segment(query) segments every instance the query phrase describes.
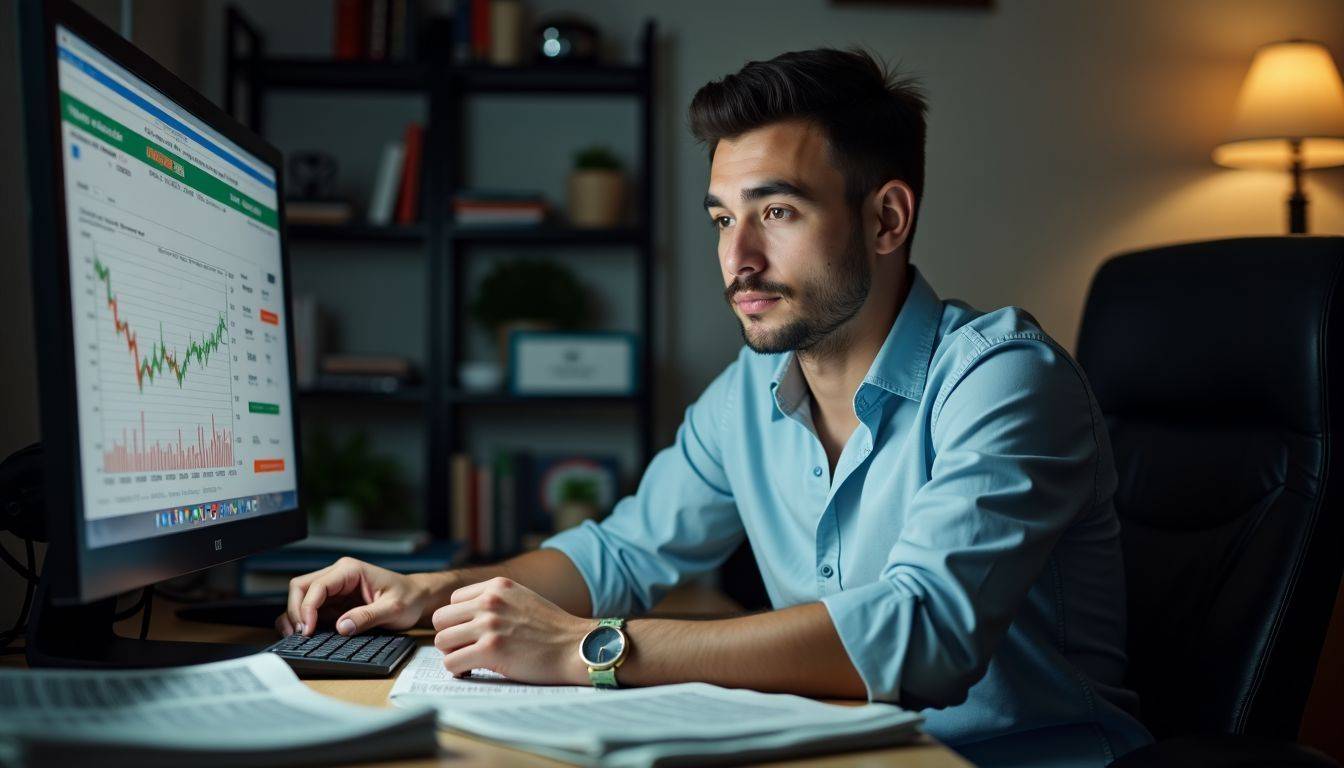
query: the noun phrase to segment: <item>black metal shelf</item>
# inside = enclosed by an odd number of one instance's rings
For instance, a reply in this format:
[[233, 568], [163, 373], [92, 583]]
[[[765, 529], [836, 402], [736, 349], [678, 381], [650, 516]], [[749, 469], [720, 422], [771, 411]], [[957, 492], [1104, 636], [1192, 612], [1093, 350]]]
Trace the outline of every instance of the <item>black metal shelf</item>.
[[317, 58], [260, 58], [243, 64], [243, 75], [255, 82], [264, 82], [269, 89], [317, 90], [359, 90], [423, 92], [427, 90], [428, 66], [424, 63], [380, 61], [348, 61]]
[[[305, 90], [355, 90], [428, 92], [432, 72], [428, 63], [420, 62], [384, 61], [350, 61], [316, 58], [260, 58], [243, 65], [243, 75], [265, 83], [269, 89]], [[558, 64], [537, 64], [528, 66], [506, 67], [471, 65], [455, 68], [450, 72], [455, 86], [463, 92], [478, 94], [506, 93], [555, 94], [638, 94], [643, 86], [643, 69], [637, 66], [594, 64], [580, 65]]]
[[453, 73], [456, 86], [463, 92], [477, 94], [503, 93], [558, 94], [639, 94], [644, 87], [644, 67], [626, 65], [541, 63], [527, 66], [511, 67], [499, 67], [476, 65], [456, 68]]
[[641, 401], [642, 395], [638, 393], [626, 395], [523, 395], [510, 393], [505, 391], [475, 392], [460, 390], [449, 390], [446, 400], [461, 405], [490, 406], [589, 406], [634, 405]]
[[338, 389], [310, 388], [299, 390], [299, 397], [312, 400], [351, 401], [369, 403], [422, 404], [427, 401], [426, 391], [420, 387], [414, 387], [391, 392], [365, 391]]
[[592, 229], [553, 225], [541, 225], [532, 227], [517, 226], [513, 227], [458, 226], [452, 232], [453, 241], [460, 243], [480, 243], [546, 245], [640, 245], [643, 235], [642, 229], [628, 227]]
[[306, 242], [356, 241], [361, 242], [394, 242], [415, 244], [422, 243], [427, 235], [424, 225], [395, 225], [385, 226], [362, 224], [323, 225], [301, 224], [290, 224], [287, 228], [287, 233], [291, 241]]
[[[297, 91], [387, 93], [424, 98], [427, 109], [420, 198], [423, 223], [410, 227], [351, 224], [336, 226], [294, 225], [286, 230], [291, 243], [406, 244], [424, 259], [427, 337], [423, 387], [387, 394], [310, 389], [299, 392], [303, 401], [317, 408], [383, 406], [395, 412], [407, 405], [420, 406], [427, 438], [424, 505], [429, 530], [435, 538], [449, 538], [450, 472], [443, 471], [454, 453], [468, 448], [462, 420], [473, 409], [540, 408], [631, 408], [637, 432], [641, 467], [652, 457], [653, 370], [654, 172], [654, 23], [645, 23], [636, 64], [535, 64], [513, 68], [453, 62], [450, 29], [436, 24], [428, 28], [425, 62], [375, 62], [268, 56], [262, 34], [233, 7], [226, 8], [225, 109], [259, 133], [265, 134], [266, 94]], [[469, 392], [455, 388], [458, 364], [463, 360], [468, 252], [498, 244], [541, 248], [555, 246], [627, 247], [637, 252], [635, 290], [640, 297], [636, 359], [642, 390], [627, 396], [522, 396], [504, 392]], [[453, 225], [452, 197], [462, 186], [467, 133], [464, 114], [478, 95], [514, 94], [538, 96], [595, 95], [634, 98], [638, 109], [639, 175], [630, 189], [639, 219], [634, 225], [605, 229], [580, 229], [557, 222], [529, 228]]]

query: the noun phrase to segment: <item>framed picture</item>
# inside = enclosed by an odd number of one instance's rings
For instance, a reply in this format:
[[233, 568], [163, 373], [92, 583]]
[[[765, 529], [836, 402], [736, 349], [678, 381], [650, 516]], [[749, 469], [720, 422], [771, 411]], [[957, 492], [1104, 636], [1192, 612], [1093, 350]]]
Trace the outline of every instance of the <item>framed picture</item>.
[[558, 395], [633, 395], [639, 387], [635, 334], [603, 331], [571, 332], [516, 331], [509, 338], [509, 388], [514, 394], [539, 396]]

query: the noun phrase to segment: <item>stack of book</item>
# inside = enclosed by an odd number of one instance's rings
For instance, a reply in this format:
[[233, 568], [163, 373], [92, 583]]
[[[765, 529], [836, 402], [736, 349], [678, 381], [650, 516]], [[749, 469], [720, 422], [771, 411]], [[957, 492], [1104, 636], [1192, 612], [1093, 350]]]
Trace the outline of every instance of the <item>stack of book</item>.
[[599, 515], [609, 511], [618, 496], [619, 482], [617, 460], [613, 457], [537, 456], [528, 452], [500, 450], [488, 461], [479, 464], [468, 454], [454, 454], [450, 459], [450, 518], [452, 539], [463, 543], [472, 555], [482, 558], [503, 557], [533, 548], [556, 528], [557, 507], [563, 501], [565, 483], [577, 475], [584, 476], [594, 490], [595, 512]]
[[328, 355], [322, 358], [321, 371], [316, 378], [315, 387], [320, 390], [344, 392], [391, 394], [397, 393], [414, 384], [417, 379], [416, 370], [408, 359], [396, 356], [354, 355]]
[[420, 3], [415, 0], [334, 0], [335, 21], [334, 58], [344, 60], [412, 60], [416, 58], [416, 31], [420, 14]]
[[541, 194], [530, 192], [511, 192], [495, 190], [463, 190], [453, 199], [454, 221], [461, 226], [486, 226], [523, 227], [540, 225], [545, 222], [548, 212], [548, 206]]

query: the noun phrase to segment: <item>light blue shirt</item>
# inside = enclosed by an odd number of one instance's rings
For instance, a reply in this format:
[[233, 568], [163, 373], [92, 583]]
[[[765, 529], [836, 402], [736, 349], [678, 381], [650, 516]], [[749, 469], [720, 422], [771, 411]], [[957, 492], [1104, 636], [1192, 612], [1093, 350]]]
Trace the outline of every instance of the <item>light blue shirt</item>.
[[913, 266], [909, 295], [853, 401], [859, 425], [843, 448], [833, 475], [811, 419], [811, 396], [794, 353], [763, 355], [745, 349], [687, 411], [674, 443], [650, 463], [636, 494], [621, 501], [607, 520], [562, 532], [544, 544], [569, 555], [587, 582], [596, 616], [626, 616], [648, 610], [674, 585], [718, 566], [747, 536], [775, 608], [822, 601], [871, 699], [923, 710], [926, 730], [977, 763], [1099, 766], [1152, 739], [1134, 716], [1136, 696], [1124, 688], [1125, 597], [1118, 522], [1112, 500], [1117, 478], [1103, 418], [1077, 363], [1020, 308], [981, 313], [958, 302], [942, 302]]

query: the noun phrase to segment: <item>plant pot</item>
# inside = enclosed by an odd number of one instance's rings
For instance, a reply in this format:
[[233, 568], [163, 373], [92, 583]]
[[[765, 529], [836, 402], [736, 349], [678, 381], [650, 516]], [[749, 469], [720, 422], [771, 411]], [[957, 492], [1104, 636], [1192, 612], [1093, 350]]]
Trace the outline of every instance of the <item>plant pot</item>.
[[578, 526], [586, 520], [596, 520], [599, 516], [599, 511], [596, 505], [587, 502], [573, 501], [568, 501], [560, 503], [555, 512], [553, 522], [554, 528], [557, 532]]
[[573, 225], [582, 228], [604, 228], [615, 227], [620, 223], [624, 200], [624, 181], [620, 171], [600, 169], [573, 170], [568, 181], [568, 214]]
[[320, 522], [315, 527], [315, 533], [331, 535], [345, 535], [355, 533], [362, 528], [359, 509], [350, 500], [342, 498], [328, 500], [324, 506]]

